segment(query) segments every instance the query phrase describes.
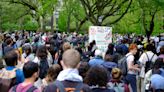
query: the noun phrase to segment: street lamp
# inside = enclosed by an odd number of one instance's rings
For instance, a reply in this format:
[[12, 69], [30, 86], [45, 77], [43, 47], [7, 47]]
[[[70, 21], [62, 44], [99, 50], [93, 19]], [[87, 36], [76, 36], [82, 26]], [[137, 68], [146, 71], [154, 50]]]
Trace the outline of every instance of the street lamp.
[[104, 16], [102, 15], [98, 17], [98, 20], [100, 26], [100, 22], [101, 24]]
[[58, 25], [59, 13], [61, 10], [62, 5], [63, 7], [63, 0], [58, 0], [58, 3], [55, 11], [54, 12], [55, 19], [56, 25], [55, 30], [56, 28], [56, 32], [57, 34], [59, 29]]
[[59, 15], [59, 11], [55, 11], [55, 15], [54, 13], [56, 22], [56, 29], [55, 27], [57, 34], [59, 29], [58, 27], [58, 23]]

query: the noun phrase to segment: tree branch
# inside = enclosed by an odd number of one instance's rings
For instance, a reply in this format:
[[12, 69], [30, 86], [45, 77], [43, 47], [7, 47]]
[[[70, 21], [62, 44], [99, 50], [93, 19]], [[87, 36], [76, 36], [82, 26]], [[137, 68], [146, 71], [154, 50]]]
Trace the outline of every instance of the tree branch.
[[30, 12], [32, 10], [28, 10], [27, 12], [23, 14], [16, 18], [17, 19], [19, 19], [29, 14], [31, 15]]
[[109, 11], [105, 14], [103, 14], [104, 16], [102, 20], [103, 21], [109, 16], [111, 16], [109, 14], [113, 9], [116, 4], [116, 1], [115, 1]]
[[13, 3], [20, 4], [27, 7], [32, 10], [35, 10], [36, 12], [37, 8], [35, 6], [31, 5], [26, 1], [23, 0], [19, 1], [12, 0], [8, 2]]
[[[113, 24], [117, 22], [122, 18], [124, 17], [124, 16], [128, 11], [131, 5], [132, 1], [133, 0], [130, 0], [128, 5], [126, 9], [122, 15], [118, 18], [112, 22], [108, 23], [111, 24]], [[105, 25], [107, 25], [106, 23]]]
[[152, 15], [152, 16], [150, 24], [150, 29], [149, 27], [150, 35], [153, 31], [154, 29], [154, 21], [155, 15], [157, 11], [157, 8]]
[[[94, 24], [96, 19], [94, 15], [92, 14], [92, 10], [90, 4], [89, 6], [89, 2], [90, 1], [86, 0], [86, 3], [85, 0], [80, 0], [82, 4], [85, 11], [85, 13], [90, 21]], [[93, 6], [92, 5], [92, 7], [93, 7]]]

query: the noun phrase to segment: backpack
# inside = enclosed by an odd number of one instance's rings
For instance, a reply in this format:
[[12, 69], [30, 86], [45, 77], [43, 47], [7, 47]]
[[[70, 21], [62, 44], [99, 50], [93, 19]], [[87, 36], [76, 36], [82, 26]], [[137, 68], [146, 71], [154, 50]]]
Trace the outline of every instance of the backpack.
[[108, 83], [108, 88], [111, 89], [112, 89], [116, 92], [125, 92], [125, 84], [123, 83], [111, 82]]
[[49, 65], [47, 59], [42, 59], [41, 58], [39, 67], [40, 71], [39, 74], [39, 78], [43, 79], [43, 77], [44, 79], [47, 74], [48, 68], [49, 70]]
[[150, 70], [152, 69], [153, 65], [153, 64], [152, 60], [155, 54], [153, 54], [153, 55], [150, 60], [147, 54], [148, 53], [145, 53], [147, 57], [148, 60], [145, 65], [145, 73]]
[[[26, 92], [34, 92], [37, 88], [35, 86], [31, 86]], [[19, 85], [15, 85], [12, 89], [12, 92], [18, 92], [16, 90], [18, 86]]]
[[0, 90], [3, 92], [8, 92], [10, 88], [16, 84], [16, 71], [17, 69], [16, 68], [10, 71], [9, 71], [4, 68], [3, 68], [1, 72], [0, 73]]
[[128, 71], [127, 66], [127, 57], [131, 55], [130, 53], [130, 55], [126, 56], [125, 55], [122, 59], [118, 60], [118, 67], [121, 71], [123, 76], [126, 76]]
[[80, 89], [82, 89], [83, 83], [82, 82], [78, 83], [76, 87], [72, 88], [68, 88], [64, 87], [63, 83], [60, 81], [56, 80], [55, 82], [55, 86], [59, 89], [59, 92], [84, 92]]

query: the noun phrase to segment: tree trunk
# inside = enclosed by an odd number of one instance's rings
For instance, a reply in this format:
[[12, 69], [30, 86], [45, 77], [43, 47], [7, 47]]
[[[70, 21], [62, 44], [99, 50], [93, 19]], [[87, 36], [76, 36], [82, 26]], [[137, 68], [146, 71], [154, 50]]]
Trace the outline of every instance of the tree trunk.
[[155, 15], [157, 11], [156, 9], [151, 16], [150, 26], [149, 31], [145, 32], [147, 33], [148, 41], [149, 42], [150, 41], [150, 37], [154, 30], [154, 23]]
[[146, 31], [147, 41], [150, 42], [151, 31], [150, 33], [150, 31]]
[[39, 27], [40, 25], [39, 31], [43, 31], [43, 17], [41, 15], [39, 18]]
[[82, 26], [88, 19], [86, 16], [82, 21], [80, 21], [78, 28], [78, 30], [80, 30]]
[[77, 19], [76, 22], [76, 34], [79, 30], [79, 28], [80, 24], [79, 26]]
[[67, 32], [70, 32], [70, 28], [71, 16], [71, 12], [69, 12], [67, 22]]
[[54, 32], [54, 15], [52, 15], [51, 20], [51, 32]]
[[46, 25], [45, 16], [43, 14], [42, 18], [43, 16], [43, 22], [42, 20], [43, 24], [43, 31], [46, 31]]

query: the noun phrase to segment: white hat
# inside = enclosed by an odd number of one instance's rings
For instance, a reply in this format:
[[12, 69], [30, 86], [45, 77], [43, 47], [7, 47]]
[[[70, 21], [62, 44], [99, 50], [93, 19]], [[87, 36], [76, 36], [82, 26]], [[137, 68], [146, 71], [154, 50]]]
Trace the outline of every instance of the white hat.
[[95, 56], [102, 56], [102, 51], [97, 49], [95, 52]]

